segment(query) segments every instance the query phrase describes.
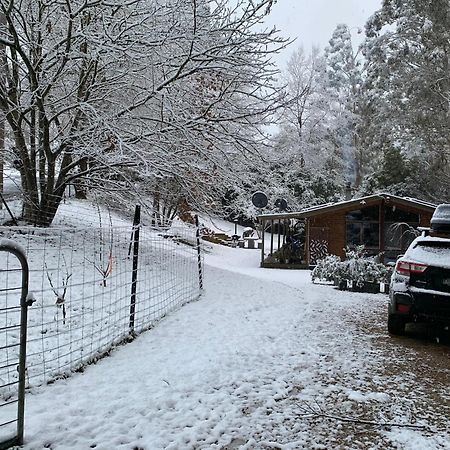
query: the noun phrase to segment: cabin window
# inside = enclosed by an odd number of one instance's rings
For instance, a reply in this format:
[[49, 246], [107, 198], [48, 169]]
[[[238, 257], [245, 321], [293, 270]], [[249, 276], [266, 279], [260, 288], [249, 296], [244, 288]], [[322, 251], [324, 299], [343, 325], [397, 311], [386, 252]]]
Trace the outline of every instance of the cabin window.
[[379, 209], [377, 205], [369, 207], [351, 211], [346, 214], [346, 222], [347, 246], [354, 247], [360, 245], [364, 245], [367, 249], [374, 248], [379, 249]]
[[347, 222], [347, 245], [352, 247], [354, 246], [363, 245], [367, 248], [378, 248], [379, 244], [379, 223], [355, 222]]
[[409, 212], [402, 210], [395, 206], [391, 207], [387, 206], [385, 210], [385, 222], [398, 223], [402, 222], [405, 223], [419, 223], [419, 215], [415, 213]]
[[419, 225], [419, 215], [411, 212], [404, 211], [395, 207], [386, 207], [385, 216], [385, 261], [391, 261], [395, 260], [398, 254], [404, 253], [407, 248], [417, 235], [417, 228]]

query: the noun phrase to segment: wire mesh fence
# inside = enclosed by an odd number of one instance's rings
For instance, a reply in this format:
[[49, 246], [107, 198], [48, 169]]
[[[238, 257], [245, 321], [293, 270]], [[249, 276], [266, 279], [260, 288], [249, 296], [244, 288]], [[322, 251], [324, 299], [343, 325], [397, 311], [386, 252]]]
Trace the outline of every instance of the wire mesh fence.
[[[27, 386], [33, 386], [48, 382], [79, 369], [109, 352], [112, 347], [151, 327], [169, 312], [198, 297], [200, 293], [199, 284], [198, 243], [195, 226], [184, 225], [163, 230], [139, 225], [139, 254], [134, 254], [137, 227], [113, 226], [113, 220], [109, 220], [109, 225], [85, 227], [58, 227], [46, 228], [0, 227], [0, 239], [5, 238], [12, 240], [25, 249], [30, 269], [30, 283], [29, 290], [34, 302], [29, 311], [27, 355]], [[0, 257], [0, 304], [5, 305], [17, 294], [13, 287], [20, 286], [20, 272], [14, 268], [10, 257]], [[16, 365], [0, 367], [0, 397], [6, 399], [13, 394], [7, 381], [15, 375]], [[131, 302], [133, 285], [135, 290], [135, 305], [132, 311]], [[14, 322], [15, 318], [9, 314], [4, 326]], [[9, 356], [1, 353], [0, 358], [8, 360]], [[133, 278], [133, 255], [135, 265]]]

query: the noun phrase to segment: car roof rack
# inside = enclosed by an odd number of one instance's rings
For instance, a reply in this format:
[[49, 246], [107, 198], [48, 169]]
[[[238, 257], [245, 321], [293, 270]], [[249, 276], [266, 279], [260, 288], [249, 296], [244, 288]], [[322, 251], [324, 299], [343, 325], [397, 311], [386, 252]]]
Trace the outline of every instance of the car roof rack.
[[428, 227], [417, 227], [417, 229], [420, 233], [421, 231], [421, 236], [424, 237], [429, 236], [431, 229]]

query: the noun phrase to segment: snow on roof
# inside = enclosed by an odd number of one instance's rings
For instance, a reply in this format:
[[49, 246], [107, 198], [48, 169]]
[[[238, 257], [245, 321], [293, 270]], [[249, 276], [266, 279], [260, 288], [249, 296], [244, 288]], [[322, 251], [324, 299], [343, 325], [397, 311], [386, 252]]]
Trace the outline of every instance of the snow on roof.
[[369, 202], [383, 198], [386, 200], [392, 200], [398, 203], [404, 203], [424, 209], [432, 211], [436, 208], [436, 205], [425, 201], [408, 197], [402, 197], [386, 193], [381, 193], [372, 195], [348, 200], [344, 200], [337, 202], [318, 205], [303, 209], [297, 212], [286, 213], [282, 214], [278, 213], [274, 214], [265, 214], [257, 216], [258, 218], [263, 219], [290, 218], [294, 218], [309, 217], [328, 209], [339, 209], [359, 204], [363, 205]]

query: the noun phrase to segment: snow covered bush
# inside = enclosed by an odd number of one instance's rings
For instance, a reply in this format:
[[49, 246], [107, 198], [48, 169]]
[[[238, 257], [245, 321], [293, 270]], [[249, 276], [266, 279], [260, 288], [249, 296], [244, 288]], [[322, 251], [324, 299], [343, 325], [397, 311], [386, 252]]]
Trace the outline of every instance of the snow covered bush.
[[329, 255], [324, 258], [317, 261], [315, 268], [311, 271], [312, 281], [316, 280], [335, 281], [337, 275], [341, 266], [341, 260], [339, 256], [333, 255]]
[[363, 287], [365, 282], [388, 282], [392, 271], [386, 266], [376, 261], [377, 257], [366, 257], [364, 250], [364, 246], [359, 246], [354, 250], [346, 249], [346, 260], [341, 263], [344, 267], [341, 276], [341, 280], [343, 279], [351, 281], [358, 287]]
[[378, 262], [376, 257], [369, 257], [365, 255], [364, 246], [359, 246], [353, 250], [349, 248], [346, 249], [346, 259], [342, 262], [338, 256], [332, 255], [318, 261], [316, 266], [312, 272], [312, 277], [313, 281], [317, 279], [332, 281], [337, 285], [341, 285], [342, 282], [349, 281], [358, 288], [362, 288], [367, 283], [379, 283], [381, 282], [388, 283], [391, 275], [391, 269], [383, 264]]

